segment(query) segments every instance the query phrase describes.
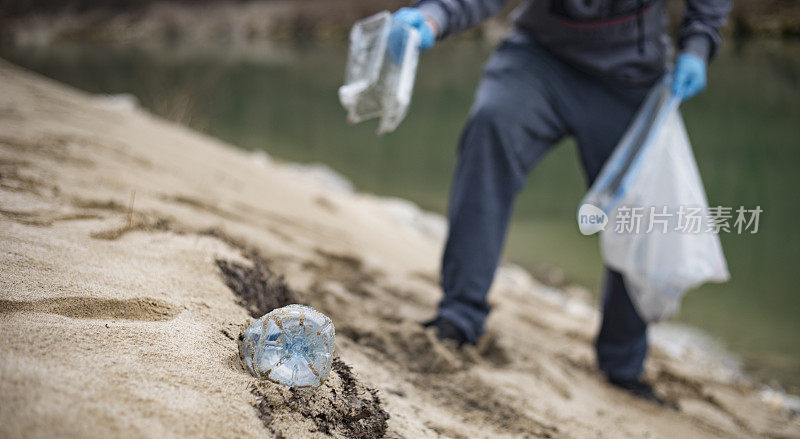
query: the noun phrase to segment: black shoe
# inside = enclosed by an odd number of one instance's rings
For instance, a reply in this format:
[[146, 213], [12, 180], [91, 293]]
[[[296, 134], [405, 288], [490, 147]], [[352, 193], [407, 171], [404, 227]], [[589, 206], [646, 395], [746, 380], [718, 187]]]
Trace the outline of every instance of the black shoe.
[[465, 344], [470, 343], [464, 331], [449, 320], [441, 317], [438, 317], [430, 321], [423, 323], [423, 326], [427, 328], [436, 328], [437, 337], [441, 340], [452, 340], [456, 342], [459, 348]]
[[675, 404], [664, 399], [655, 394], [651, 385], [639, 379], [617, 379], [608, 377], [610, 383], [616, 387], [625, 391], [634, 396], [655, 404], [661, 407], [677, 410], [677, 406]]

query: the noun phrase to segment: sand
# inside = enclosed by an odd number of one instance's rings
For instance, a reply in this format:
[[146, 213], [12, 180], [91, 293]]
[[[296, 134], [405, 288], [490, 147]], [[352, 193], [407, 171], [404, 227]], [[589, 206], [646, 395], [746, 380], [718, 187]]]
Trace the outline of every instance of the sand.
[[[369, 195], [352, 193], [305, 176], [294, 167], [253, 155], [126, 105], [88, 95], [0, 62], [0, 390], [0, 437], [379, 437], [613, 437], [800, 437], [800, 420], [778, 404], [763, 403], [760, 388], [690, 350], [675, 357], [655, 348], [646, 367], [659, 392], [680, 406], [678, 412], [653, 406], [608, 387], [594, 368], [591, 343], [598, 324], [597, 311], [580, 300], [551, 292], [517, 267], [502, 268], [490, 296], [494, 307], [487, 337], [479, 347], [457, 351], [417, 325], [432, 316], [440, 293], [436, 274], [442, 242], [439, 235], [402, 219], [397, 206]], [[250, 377], [238, 359], [238, 336], [254, 316], [289, 300], [309, 304], [330, 316], [336, 326], [337, 364], [327, 383], [318, 389], [294, 391]]]

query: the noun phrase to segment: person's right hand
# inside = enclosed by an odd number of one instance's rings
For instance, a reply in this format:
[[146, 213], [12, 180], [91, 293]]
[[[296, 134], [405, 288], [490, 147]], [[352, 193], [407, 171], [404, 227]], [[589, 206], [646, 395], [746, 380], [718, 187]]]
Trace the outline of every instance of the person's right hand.
[[399, 64], [405, 51], [405, 42], [407, 38], [407, 32], [405, 27], [396, 25], [397, 23], [416, 29], [420, 35], [419, 50], [426, 50], [433, 46], [435, 42], [435, 32], [433, 23], [427, 19], [417, 8], [406, 7], [399, 10], [393, 14], [393, 26], [389, 36], [388, 42], [390, 53], [395, 63]]
[[393, 14], [393, 20], [404, 24], [414, 28], [419, 32], [421, 37], [420, 42], [420, 50], [426, 50], [434, 45], [436, 37], [434, 24], [429, 20], [416, 8], [409, 7], [405, 7], [400, 9]]

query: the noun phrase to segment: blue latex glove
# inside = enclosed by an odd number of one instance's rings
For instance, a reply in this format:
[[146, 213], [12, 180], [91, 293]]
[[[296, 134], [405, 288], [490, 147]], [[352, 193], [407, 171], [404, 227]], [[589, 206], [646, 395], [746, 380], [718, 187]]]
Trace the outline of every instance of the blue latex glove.
[[434, 31], [426, 20], [426, 17], [416, 8], [404, 7], [393, 14], [393, 29], [390, 31], [388, 44], [391, 56], [395, 63], [400, 63], [403, 54], [405, 50], [405, 42], [407, 38], [405, 27], [395, 25], [400, 23], [416, 29], [420, 35], [420, 41], [419, 50], [427, 50], [435, 44], [435, 36]]
[[697, 56], [689, 53], [682, 53], [677, 60], [672, 85], [672, 90], [675, 95], [683, 100], [689, 99], [704, 89], [706, 85], [706, 62]]

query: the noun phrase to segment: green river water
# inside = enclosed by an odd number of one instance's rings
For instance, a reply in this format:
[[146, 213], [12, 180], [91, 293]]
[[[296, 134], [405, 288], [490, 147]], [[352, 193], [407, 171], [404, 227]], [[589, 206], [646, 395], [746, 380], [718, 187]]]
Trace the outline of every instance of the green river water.
[[[132, 93], [144, 107], [249, 150], [263, 150], [277, 158], [293, 161], [325, 163], [350, 178], [359, 190], [410, 199], [429, 210], [445, 211], [456, 143], [484, 62], [492, 50], [489, 44], [455, 41], [442, 44], [422, 57], [410, 113], [395, 133], [376, 138], [376, 123], [348, 126], [335, 92], [342, 81], [346, 52], [344, 44], [281, 44], [257, 51], [208, 50], [204, 52], [82, 44], [32, 48], [0, 47], [2, 57], [43, 74], [94, 93]], [[800, 71], [800, 42], [772, 41], [729, 42], [710, 70], [708, 91], [683, 105], [683, 113], [711, 205], [762, 207], [758, 234], [723, 234], [721, 238], [733, 280], [723, 285], [707, 285], [687, 295], [679, 320], [706, 330], [743, 359], [746, 370], [759, 379], [783, 385], [789, 392], [800, 393], [800, 295], [797, 291], [800, 231], [792, 226], [800, 214]], [[531, 173], [528, 185], [519, 198], [504, 257], [538, 273], [562, 271], [567, 281], [585, 285], [596, 293], [600, 281], [601, 267], [597, 238], [581, 236], [573, 219], [585, 188], [573, 141], [565, 140]]]

